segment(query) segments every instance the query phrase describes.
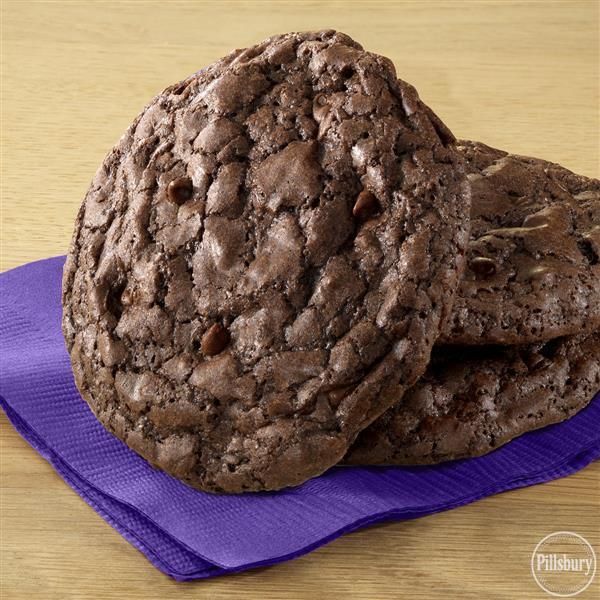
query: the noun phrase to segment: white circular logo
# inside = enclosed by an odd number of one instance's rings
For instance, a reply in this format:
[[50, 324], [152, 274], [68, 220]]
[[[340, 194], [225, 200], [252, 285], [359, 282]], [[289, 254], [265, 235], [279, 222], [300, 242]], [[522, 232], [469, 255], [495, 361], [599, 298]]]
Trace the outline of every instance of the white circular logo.
[[566, 531], [559, 531], [551, 534], [542, 539], [534, 549], [531, 559], [531, 571], [536, 582], [544, 591], [553, 596], [564, 597], [574, 596], [585, 590], [593, 581], [596, 571], [596, 556], [594, 550], [587, 540], [575, 533]]

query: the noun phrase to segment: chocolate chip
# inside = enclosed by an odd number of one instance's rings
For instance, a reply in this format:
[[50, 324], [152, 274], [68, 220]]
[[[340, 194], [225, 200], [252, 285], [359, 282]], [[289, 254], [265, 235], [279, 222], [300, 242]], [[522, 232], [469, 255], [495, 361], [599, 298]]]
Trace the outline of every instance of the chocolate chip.
[[484, 257], [479, 256], [472, 259], [469, 264], [470, 269], [473, 271], [478, 278], [485, 278], [493, 276], [496, 272], [496, 266], [495, 262], [491, 259]]
[[367, 190], [362, 190], [358, 196], [352, 211], [355, 218], [362, 221], [368, 220], [376, 214], [381, 209], [378, 201], [374, 194]]
[[171, 181], [168, 185], [167, 190], [168, 199], [172, 202], [181, 205], [192, 197], [193, 189], [193, 185], [192, 180], [188, 177], [181, 177]]
[[218, 354], [228, 345], [230, 338], [228, 331], [220, 323], [215, 323], [204, 334], [201, 341], [201, 349], [203, 353], [208, 356], [212, 356]]

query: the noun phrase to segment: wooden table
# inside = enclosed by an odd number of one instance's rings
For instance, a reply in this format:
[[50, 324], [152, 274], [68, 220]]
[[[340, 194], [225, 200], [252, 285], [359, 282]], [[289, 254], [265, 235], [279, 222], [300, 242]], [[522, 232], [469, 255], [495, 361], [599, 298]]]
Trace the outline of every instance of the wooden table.
[[[368, 48], [393, 58], [400, 76], [411, 82], [459, 136], [550, 159], [589, 176], [599, 176], [598, 3], [594, 0], [574, 2], [232, 2], [37, 2], [3, 1], [2, 224], [1, 270], [66, 250], [77, 207], [98, 164], [134, 116], [155, 93], [234, 48], [249, 45], [273, 33], [334, 26], [349, 33]], [[274, 567], [204, 582], [177, 584], [158, 572], [67, 487], [47, 463], [28, 446], [2, 417], [1, 579], [2, 599], [124, 598], [402, 598], [544, 598], [532, 578], [528, 564], [534, 546], [547, 533], [567, 529], [584, 535], [599, 552], [600, 462], [564, 480], [504, 494], [446, 513], [410, 522], [388, 524], [351, 534], [301, 559]], [[599, 577], [580, 598], [598, 597]]]

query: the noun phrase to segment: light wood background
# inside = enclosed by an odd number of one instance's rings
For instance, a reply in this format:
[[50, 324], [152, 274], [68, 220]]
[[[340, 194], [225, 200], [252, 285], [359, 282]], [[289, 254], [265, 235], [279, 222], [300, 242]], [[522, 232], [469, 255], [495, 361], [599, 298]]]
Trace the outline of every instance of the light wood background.
[[[0, 270], [32, 260], [65, 252], [77, 207], [99, 162], [146, 101], [157, 92], [236, 47], [244, 47], [277, 32], [332, 27], [345, 31], [369, 48], [392, 58], [401, 77], [411, 82], [459, 136], [550, 159], [589, 176], [599, 176], [599, 5], [596, 0], [552, 2], [466, 1], [426, 2], [144, 2], [3, 0], [2, 9], [2, 218]], [[47, 464], [14, 431], [2, 415], [1, 478], [1, 593], [5, 599], [130, 598], [460, 598], [544, 598], [529, 572], [529, 560], [535, 544], [551, 531], [572, 530], [586, 537], [600, 555], [600, 467], [598, 463], [567, 479], [497, 496], [457, 510], [411, 522], [388, 524], [351, 534], [303, 558], [275, 567], [208, 581], [178, 584], [159, 573], [67, 487]], [[600, 590], [600, 574], [581, 598], [595, 598]]]

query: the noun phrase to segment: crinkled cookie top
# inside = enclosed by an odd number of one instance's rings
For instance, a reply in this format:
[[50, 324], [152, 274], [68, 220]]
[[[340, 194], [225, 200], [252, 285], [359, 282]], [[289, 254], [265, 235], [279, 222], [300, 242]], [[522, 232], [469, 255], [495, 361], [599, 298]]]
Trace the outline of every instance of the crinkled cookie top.
[[398, 80], [389, 60], [367, 52], [343, 33], [326, 32], [279, 35], [249, 49], [238, 51], [158, 95], [142, 112], [101, 166], [81, 207], [64, 275], [64, 331], [79, 389], [102, 423], [148, 460], [198, 489], [222, 492], [275, 489], [300, 483], [338, 462], [358, 432], [378, 416], [423, 373], [443, 319], [449, 314], [467, 242], [468, 186], [450, 132], [420, 100], [414, 88]]
[[471, 231], [467, 266], [455, 303], [453, 314], [440, 341], [456, 344], [522, 344], [548, 340], [561, 336], [593, 331], [600, 327], [600, 180], [578, 175], [559, 165], [540, 159], [515, 155], [474, 142], [459, 142], [458, 149], [465, 158], [472, 190]]

